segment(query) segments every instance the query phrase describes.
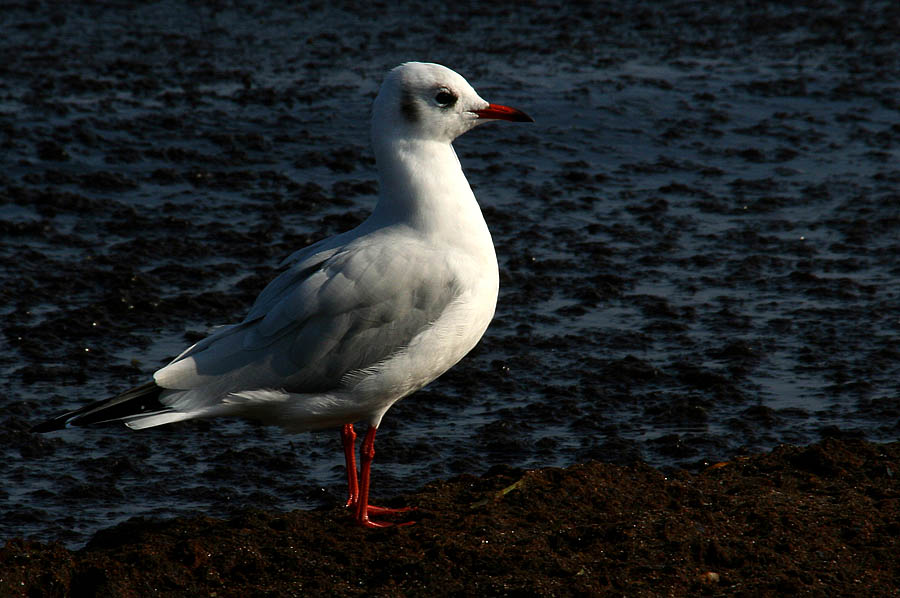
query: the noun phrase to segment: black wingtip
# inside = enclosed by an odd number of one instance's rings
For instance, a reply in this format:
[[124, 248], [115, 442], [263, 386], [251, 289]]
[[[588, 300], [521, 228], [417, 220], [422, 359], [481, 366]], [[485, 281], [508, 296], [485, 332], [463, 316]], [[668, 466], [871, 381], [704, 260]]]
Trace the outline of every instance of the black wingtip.
[[31, 427], [30, 431], [36, 433], [44, 433], [62, 429], [72, 426], [82, 426], [124, 419], [139, 414], [167, 409], [158, 400], [163, 389], [152, 381], [128, 390], [112, 398], [92, 402], [76, 410], [70, 411]]

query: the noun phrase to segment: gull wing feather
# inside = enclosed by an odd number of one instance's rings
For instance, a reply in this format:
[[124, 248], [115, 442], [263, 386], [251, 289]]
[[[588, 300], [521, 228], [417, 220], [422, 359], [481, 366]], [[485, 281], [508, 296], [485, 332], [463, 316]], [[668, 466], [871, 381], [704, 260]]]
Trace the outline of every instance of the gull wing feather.
[[216, 333], [155, 374], [157, 384], [176, 391], [163, 396], [160, 401], [179, 411], [208, 408], [223, 401], [230, 393], [259, 389], [282, 389], [292, 393], [316, 393], [337, 389], [348, 374], [374, 366], [407, 346], [413, 338], [441, 315], [460, 293], [445, 255], [428, 248], [426, 244], [406, 238], [402, 241], [359, 242], [306, 255], [273, 281], [261, 295], [245, 321]]

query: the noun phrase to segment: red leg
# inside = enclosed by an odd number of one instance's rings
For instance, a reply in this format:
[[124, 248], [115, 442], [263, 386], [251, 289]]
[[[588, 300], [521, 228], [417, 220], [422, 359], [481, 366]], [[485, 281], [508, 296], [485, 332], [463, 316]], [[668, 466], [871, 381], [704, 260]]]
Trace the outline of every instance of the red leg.
[[356, 505], [356, 520], [361, 526], [374, 528], [411, 525], [415, 522], [392, 523], [388, 522], [377, 522], [369, 519], [369, 514], [376, 514], [395, 513], [409, 511], [411, 507], [397, 508], [385, 508], [368, 504], [371, 465], [375, 455], [374, 446], [375, 435], [377, 430], [375, 426], [369, 426], [360, 449], [360, 459], [361, 467], [359, 477], [358, 499]]
[[358, 501], [359, 495], [355, 457], [355, 446], [356, 434], [352, 423], [343, 425], [341, 434], [346, 464], [346, 470], [348, 481], [348, 488], [349, 496], [346, 505], [348, 507], [355, 507]]

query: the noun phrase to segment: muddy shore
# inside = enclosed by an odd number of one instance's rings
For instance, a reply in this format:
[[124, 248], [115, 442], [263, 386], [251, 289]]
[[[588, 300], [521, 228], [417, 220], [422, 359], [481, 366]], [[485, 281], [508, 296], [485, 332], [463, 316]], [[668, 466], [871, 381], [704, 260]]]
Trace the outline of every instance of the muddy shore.
[[270, 596], [698, 596], [896, 596], [900, 590], [900, 443], [882, 445], [832, 439], [804, 448], [783, 446], [770, 453], [716, 464], [696, 475], [682, 471], [666, 475], [646, 465], [618, 466], [594, 462], [562, 469], [524, 471], [497, 467], [481, 477], [467, 476], [429, 483], [421, 491], [386, 501], [390, 506], [415, 505], [414, 526], [375, 531], [356, 528], [344, 509], [287, 512], [248, 510], [226, 520], [198, 517], [160, 521], [138, 518], [97, 533], [83, 549], [73, 552], [58, 544], [12, 540], [0, 552], [0, 596], [182, 596], [257, 597]]
[[[900, 436], [900, 100], [900, 4], [887, 0], [856, 5], [830, 0], [785, 3], [640, 1], [636, 2], [396, 4], [341, 2], [28, 2], [4, 4], [0, 72], [0, 536], [4, 594], [64, 595], [71, 587], [88, 595], [243, 595], [464, 594], [477, 582], [487, 595], [894, 595], [897, 574], [896, 441]], [[116, 426], [38, 436], [27, 432], [31, 423], [135, 385], [216, 325], [239, 321], [286, 255], [313, 241], [352, 228], [370, 211], [378, 190], [368, 139], [368, 111], [384, 71], [405, 60], [437, 60], [463, 73], [486, 98], [524, 109], [538, 121], [528, 128], [482, 126], [455, 144], [494, 238], [501, 270], [501, 294], [495, 319], [481, 344], [446, 376], [391, 409], [381, 427], [373, 476], [374, 496], [419, 506], [414, 527], [367, 534], [352, 527], [339, 505], [345, 493], [337, 432], [293, 436], [246, 422], [189, 422], [137, 433]]]

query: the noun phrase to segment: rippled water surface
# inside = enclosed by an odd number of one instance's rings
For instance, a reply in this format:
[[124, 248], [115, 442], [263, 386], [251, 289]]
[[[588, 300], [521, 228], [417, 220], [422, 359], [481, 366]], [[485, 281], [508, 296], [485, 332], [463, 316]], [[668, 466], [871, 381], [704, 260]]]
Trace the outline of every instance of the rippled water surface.
[[900, 206], [898, 156], [900, 137], [900, 15], [893, 2], [872, 3], [865, 13], [828, 3], [783, 9], [658, 2], [528, 7], [472, 4], [466, 14], [416, 5], [395, 11], [335, 2], [315, 8], [261, 2], [256, 8], [162, 1], [151, 5], [25, 4], [4, 10], [0, 80], [0, 267], [2, 278], [0, 538], [24, 535], [79, 545], [98, 529], [131, 516], [223, 515], [246, 504], [282, 510], [335, 504], [343, 498], [343, 468], [336, 431], [292, 436], [247, 422], [191, 422], [136, 432], [117, 426], [32, 435], [26, 429], [43, 418], [138, 383], [213, 326], [240, 320], [283, 257], [305, 244], [352, 227], [372, 208], [377, 191], [368, 140], [368, 110], [385, 70], [405, 60], [438, 61], [464, 74], [485, 99], [525, 109], [535, 125], [488, 124], [457, 140], [456, 147], [492, 231], [501, 267], [501, 294], [495, 320], [479, 347], [451, 372], [390, 410], [379, 432], [373, 492], [379, 497], [410, 491], [434, 479], [506, 463], [521, 467], [559, 466], [592, 459], [690, 468], [783, 443], [807, 443], [829, 434], [896, 440], [900, 391]]

